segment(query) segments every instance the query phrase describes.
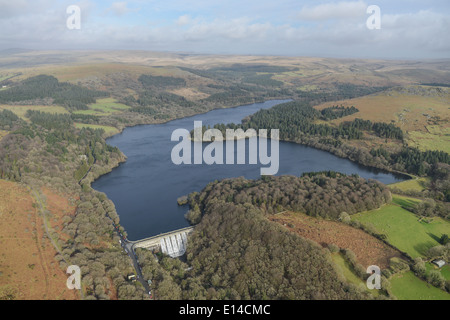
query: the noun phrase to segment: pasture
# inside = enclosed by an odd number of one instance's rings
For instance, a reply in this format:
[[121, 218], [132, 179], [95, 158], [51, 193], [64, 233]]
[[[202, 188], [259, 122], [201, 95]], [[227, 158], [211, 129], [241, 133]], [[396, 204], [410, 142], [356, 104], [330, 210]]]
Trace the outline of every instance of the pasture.
[[17, 115], [17, 116], [26, 121], [30, 121], [25, 116], [27, 110], [39, 111], [44, 112], [53, 113], [64, 114], [68, 114], [69, 112], [64, 108], [60, 106], [56, 106], [50, 105], [52, 106], [42, 105], [0, 105], [0, 110], [2, 110], [6, 109], [11, 111]]
[[341, 276], [345, 278], [346, 281], [355, 285], [359, 287], [363, 287], [374, 296], [378, 296], [380, 293], [378, 290], [374, 289], [375, 290], [370, 290], [368, 289], [365, 281], [364, 281], [356, 275], [349, 264], [344, 258], [341, 253], [334, 253], [331, 255], [333, 261], [337, 268], [338, 272]]
[[96, 100], [98, 101], [94, 104], [90, 104], [88, 110], [78, 110], [73, 113], [79, 114], [92, 115], [101, 116], [105, 116], [113, 114], [122, 112], [130, 108], [129, 106], [119, 103], [113, 98], [105, 98]]
[[408, 272], [397, 274], [393, 276], [390, 280], [391, 286], [391, 293], [395, 296], [400, 300], [450, 300], [450, 294], [431, 285], [422, 280], [417, 277], [410, 270]]
[[97, 125], [91, 124], [75, 123], [75, 127], [80, 129], [83, 128], [102, 129], [105, 131], [106, 136], [111, 136], [117, 133], [119, 133], [119, 130], [116, 128], [111, 126]]
[[388, 187], [393, 188], [397, 188], [403, 191], [411, 190], [420, 192], [426, 189], [426, 185], [430, 182], [430, 178], [425, 177], [417, 178], [418, 177], [411, 179], [396, 183], [390, 184], [389, 183]]
[[394, 202], [405, 201], [407, 205], [411, 203], [407, 200], [399, 200], [393, 202], [394, 204], [385, 205], [378, 209], [352, 215], [352, 219], [356, 220], [365, 225], [373, 226], [377, 232], [385, 234], [388, 242], [400, 250], [409, 254], [412, 258], [423, 257], [427, 250], [432, 247], [439, 245], [438, 241], [442, 234], [450, 234], [450, 223], [439, 217], [435, 217], [431, 219], [432, 221], [428, 223], [421, 220], [411, 212], [404, 209]]

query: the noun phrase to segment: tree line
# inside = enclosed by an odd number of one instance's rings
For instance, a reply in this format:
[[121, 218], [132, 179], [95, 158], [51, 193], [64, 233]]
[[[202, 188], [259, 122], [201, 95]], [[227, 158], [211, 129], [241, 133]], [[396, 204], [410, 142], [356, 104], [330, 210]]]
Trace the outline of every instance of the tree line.
[[[59, 82], [55, 77], [46, 75], [40, 75], [26, 79], [6, 90], [0, 91], [0, 103], [10, 104], [14, 103], [30, 101], [35, 101], [43, 103], [50, 103], [64, 106], [69, 110], [75, 110], [88, 109], [87, 105], [91, 103], [95, 103], [96, 98], [109, 96], [109, 94], [103, 91], [92, 90], [76, 85], [64, 82]], [[49, 99], [51, 101], [45, 101]]]
[[194, 232], [190, 237], [186, 254], [186, 263], [170, 259], [162, 255], [158, 255], [159, 263], [150, 252], [143, 250], [137, 252], [143, 271], [144, 278], [152, 280], [152, 285], [157, 299], [370, 299], [369, 294], [339, 278], [327, 253], [320, 246], [289, 232], [282, 226], [270, 222], [265, 216], [284, 210], [300, 210], [312, 215], [334, 218], [342, 209], [351, 212], [377, 207], [390, 200], [390, 192], [378, 182], [366, 181], [356, 176], [348, 176], [335, 172], [323, 173], [307, 173], [302, 178], [292, 176], [274, 177], [267, 177], [257, 180], [247, 180], [243, 178], [227, 179], [213, 182], [200, 192], [191, 193], [188, 198], [190, 209], [188, 219], [197, 224]]

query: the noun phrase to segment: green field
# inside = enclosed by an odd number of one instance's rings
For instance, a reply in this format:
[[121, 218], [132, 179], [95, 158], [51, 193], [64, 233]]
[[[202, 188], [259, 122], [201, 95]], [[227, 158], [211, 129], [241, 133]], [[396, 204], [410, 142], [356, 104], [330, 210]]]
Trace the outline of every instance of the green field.
[[394, 275], [390, 280], [391, 286], [391, 293], [399, 299], [402, 300], [450, 300], [450, 294], [433, 286], [418, 278], [411, 271], [407, 271], [409, 272]]
[[397, 188], [403, 191], [411, 190], [420, 192], [424, 190], [425, 189], [425, 185], [430, 181], [430, 179], [426, 177], [422, 177], [424, 178], [415, 178], [396, 183], [390, 184], [387, 186], [393, 188]]
[[14, 77], [18, 75], [16, 74], [0, 74], [0, 81], [4, 81]]
[[88, 106], [90, 108], [87, 110], [78, 110], [73, 113], [80, 114], [92, 115], [101, 116], [105, 116], [110, 115], [115, 113], [119, 113], [130, 108], [130, 107], [120, 103], [117, 103], [115, 99], [111, 98], [106, 98], [102, 99], [98, 99], [96, 103]]
[[9, 133], [8, 132], [8, 131], [0, 130], [0, 140]]
[[114, 127], [101, 125], [87, 124], [79, 123], [75, 123], [75, 127], [80, 129], [84, 127], [85, 128], [99, 129], [103, 129], [104, 130], [106, 135], [109, 136], [113, 135], [119, 132], [119, 130], [118, 129]]
[[66, 114], [69, 112], [64, 108], [60, 106], [56, 106], [34, 105], [0, 105], [0, 110], [8, 109], [24, 120], [28, 121], [28, 118], [25, 117], [27, 110], [32, 110], [51, 113]]
[[392, 203], [393, 203], [407, 209], [412, 209], [417, 203], [421, 202], [421, 200], [414, 198], [405, 196], [397, 195], [393, 195], [392, 199]]
[[[412, 213], [395, 204], [385, 205], [379, 209], [369, 211], [353, 215], [352, 219], [356, 220], [364, 224], [372, 225], [378, 232], [387, 235], [387, 241], [400, 250], [409, 254], [412, 258], [421, 257], [425, 254], [428, 249], [439, 244], [438, 239], [444, 234], [450, 234], [450, 223], [439, 217], [434, 217], [430, 223], [419, 221], [419, 218]], [[405, 201], [397, 198], [396, 202]]]
[[[442, 128], [442, 133], [440, 134], [431, 133], [418, 131], [414, 131], [408, 132], [408, 144], [419, 149], [423, 151], [432, 150], [440, 150], [445, 152], [450, 153], [450, 136], [448, 128]], [[435, 127], [432, 132], [438, 132]]]
[[438, 268], [434, 265], [431, 263], [427, 262], [428, 263], [425, 263], [427, 273], [433, 270], [439, 270], [441, 274], [446, 280], [450, 280], [450, 266], [447, 264], [442, 267], [443, 268]]
[[363, 287], [374, 296], [378, 296], [380, 294], [378, 290], [374, 289], [375, 290], [369, 290], [367, 287], [365, 282], [356, 275], [349, 264], [340, 253], [333, 253], [332, 256], [333, 261], [337, 267], [337, 268], [342, 275], [347, 281], [348, 282], [353, 284], [359, 287]]

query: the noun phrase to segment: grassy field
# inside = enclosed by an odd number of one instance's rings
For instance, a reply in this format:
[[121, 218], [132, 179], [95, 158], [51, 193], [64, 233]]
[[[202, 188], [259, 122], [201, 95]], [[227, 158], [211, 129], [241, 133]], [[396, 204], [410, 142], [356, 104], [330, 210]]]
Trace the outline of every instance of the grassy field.
[[414, 206], [420, 202], [421, 202], [421, 200], [414, 198], [405, 196], [397, 195], [393, 195], [392, 199], [392, 203], [393, 203], [407, 209], [412, 209]]
[[87, 124], [79, 123], [75, 123], [75, 127], [80, 129], [84, 127], [87, 128], [98, 129], [102, 129], [104, 130], [106, 135], [109, 136], [110, 136], [120, 132], [119, 131], [118, 129], [114, 127], [101, 125]]
[[[414, 131], [408, 132], [408, 144], [419, 149], [423, 151], [432, 150], [441, 150], [450, 153], [450, 128], [442, 128], [442, 134], [427, 133], [429, 132]], [[433, 131], [436, 132], [436, 130]]]
[[340, 253], [333, 253], [332, 256], [333, 261], [337, 267], [338, 270], [341, 274], [347, 281], [348, 282], [353, 284], [359, 287], [363, 287], [369, 292], [375, 296], [377, 296], [380, 294], [378, 290], [369, 290], [367, 287], [366, 283], [356, 275], [349, 264]]
[[8, 131], [0, 130], [0, 140], [9, 133], [8, 132]]
[[391, 285], [391, 293], [401, 300], [450, 300], [450, 294], [433, 286], [418, 278], [410, 271], [402, 274], [395, 275], [390, 279]]
[[420, 178], [416, 178], [388, 185], [388, 187], [397, 188], [403, 191], [411, 190], [415, 191], [419, 191], [419, 192], [424, 190], [426, 185], [430, 180], [430, 178], [424, 177]]
[[411, 204], [411, 200], [397, 199], [394, 204], [386, 205], [378, 209], [354, 215], [351, 218], [365, 224], [370, 224], [379, 232], [387, 236], [387, 241], [400, 250], [406, 252], [413, 258], [423, 256], [428, 249], [439, 244], [438, 240], [442, 234], [450, 234], [450, 223], [438, 217], [433, 218], [431, 222], [427, 223], [422, 221], [412, 213], [404, 209], [395, 203]]
[[25, 117], [27, 110], [32, 110], [44, 112], [54, 113], [65, 114], [69, 112], [64, 108], [60, 106], [46, 106], [42, 105], [38, 106], [30, 105], [0, 105], [0, 110], [8, 109], [15, 113], [16, 115], [25, 120], [28, 121], [28, 118]]
[[440, 271], [441, 275], [447, 280], [450, 280], [450, 265], [447, 264], [445, 265], [441, 268], [436, 267], [434, 264], [428, 262], [424, 264], [426, 267], [427, 273], [433, 270], [436, 270]]
[[4, 74], [0, 74], [0, 82], [3, 81], [4, 81], [17, 76], [17, 74], [15, 73], [8, 73]]
[[406, 140], [409, 145], [417, 147], [422, 150], [439, 150], [450, 152], [450, 114], [449, 110], [450, 100], [450, 88], [442, 88], [442, 93], [436, 93], [433, 88], [422, 86], [410, 86], [402, 91], [398, 91], [393, 90], [378, 94], [348, 100], [329, 102], [316, 106], [317, 109], [321, 109], [335, 105], [354, 106], [359, 109], [359, 112], [342, 118], [331, 121], [331, 123], [338, 124], [345, 121], [350, 121], [356, 118], [360, 118], [377, 122], [393, 123], [402, 129], [406, 134]]
[[80, 114], [84, 114], [102, 116], [110, 115], [115, 113], [119, 113], [130, 108], [130, 107], [120, 103], [117, 103], [115, 99], [111, 98], [106, 98], [102, 99], [98, 99], [96, 103], [88, 106], [90, 108], [87, 110], [78, 110], [73, 113]]

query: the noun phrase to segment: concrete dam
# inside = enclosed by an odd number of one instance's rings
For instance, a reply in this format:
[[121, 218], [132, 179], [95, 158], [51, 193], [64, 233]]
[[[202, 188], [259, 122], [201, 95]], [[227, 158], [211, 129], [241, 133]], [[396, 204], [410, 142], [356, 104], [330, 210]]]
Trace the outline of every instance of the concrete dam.
[[138, 248], [143, 248], [153, 250], [161, 250], [161, 252], [168, 255], [173, 258], [181, 256], [186, 252], [187, 242], [189, 234], [194, 230], [194, 227], [187, 227], [180, 229], [176, 230], [162, 234], [137, 241], [133, 241], [133, 249]]

